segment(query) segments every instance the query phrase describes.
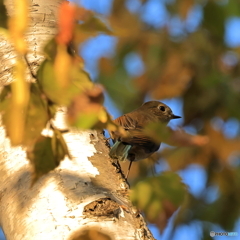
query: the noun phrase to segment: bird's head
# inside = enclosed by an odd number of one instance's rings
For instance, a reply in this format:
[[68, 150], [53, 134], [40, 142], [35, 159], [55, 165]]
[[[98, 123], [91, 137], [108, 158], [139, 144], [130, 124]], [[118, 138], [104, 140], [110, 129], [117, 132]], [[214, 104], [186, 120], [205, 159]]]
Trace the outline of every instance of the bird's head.
[[177, 119], [182, 117], [175, 115], [174, 115], [170, 107], [169, 107], [165, 104], [161, 102], [155, 101], [151, 101], [144, 103], [141, 107], [140, 106], [141, 110], [149, 112], [149, 114], [152, 114], [157, 117], [159, 121], [168, 123], [171, 119]]

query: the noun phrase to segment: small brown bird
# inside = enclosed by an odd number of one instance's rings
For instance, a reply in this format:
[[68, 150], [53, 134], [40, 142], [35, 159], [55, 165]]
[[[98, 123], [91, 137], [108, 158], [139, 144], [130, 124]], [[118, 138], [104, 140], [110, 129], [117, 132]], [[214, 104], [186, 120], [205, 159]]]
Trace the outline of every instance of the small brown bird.
[[148, 157], [159, 149], [160, 144], [153, 141], [150, 137], [146, 136], [142, 130], [147, 125], [151, 123], [159, 122], [168, 124], [171, 119], [177, 119], [182, 117], [174, 115], [171, 109], [165, 104], [161, 102], [155, 101], [150, 101], [145, 103], [140, 107], [133, 111], [117, 118], [114, 121], [124, 128], [127, 132], [126, 136], [122, 136], [117, 132], [111, 132], [110, 135], [113, 140], [114, 144], [109, 153], [110, 157], [115, 158], [121, 161], [128, 159], [130, 162], [128, 170], [126, 177], [127, 178], [133, 161], [138, 161], [144, 159]]

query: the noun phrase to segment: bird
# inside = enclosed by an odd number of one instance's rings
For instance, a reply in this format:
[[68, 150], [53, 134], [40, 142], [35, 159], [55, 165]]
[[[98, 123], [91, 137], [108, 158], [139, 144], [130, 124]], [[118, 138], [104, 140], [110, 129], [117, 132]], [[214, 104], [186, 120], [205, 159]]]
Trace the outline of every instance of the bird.
[[114, 144], [111, 149], [109, 154], [111, 158], [115, 158], [121, 161], [129, 160], [130, 162], [126, 176], [126, 180], [129, 174], [132, 162], [141, 160], [147, 158], [159, 149], [161, 143], [157, 143], [148, 136], [147, 136], [143, 130], [146, 125], [153, 123], [162, 123], [167, 125], [170, 120], [175, 119], [181, 118], [180, 116], [174, 115], [170, 107], [163, 103], [158, 101], [149, 101], [144, 103], [138, 108], [133, 111], [123, 115], [115, 119], [114, 122], [121, 126], [124, 130], [126, 134], [121, 134], [117, 131], [111, 131], [110, 136]]

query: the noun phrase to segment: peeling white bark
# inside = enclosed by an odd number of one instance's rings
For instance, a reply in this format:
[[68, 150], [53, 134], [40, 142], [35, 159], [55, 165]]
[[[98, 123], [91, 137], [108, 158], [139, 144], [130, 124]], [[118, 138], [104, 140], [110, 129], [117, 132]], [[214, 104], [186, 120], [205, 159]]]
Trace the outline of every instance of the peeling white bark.
[[[68, 239], [77, 230], [88, 227], [95, 227], [100, 230], [104, 230], [116, 239], [151, 239], [149, 238], [143, 238], [140, 234], [143, 230], [134, 214], [134, 210], [127, 199], [117, 192], [123, 190], [121, 183], [117, 177], [115, 179], [116, 183], [108, 182], [108, 186], [98, 188], [94, 182], [100, 174], [99, 169], [88, 159], [99, 152], [91, 142], [90, 134], [98, 135], [95, 131], [89, 132], [71, 132], [64, 135], [68, 145], [73, 160], [65, 159], [58, 168], [42, 178], [30, 189], [30, 181], [31, 167], [26, 159], [26, 155], [22, 148], [18, 147], [13, 149], [10, 145], [9, 140], [5, 138], [5, 132], [2, 126], [0, 129], [0, 151], [1, 155], [0, 164], [0, 172], [2, 179], [0, 189], [1, 206], [0, 211], [1, 223], [8, 240], [49, 239]], [[87, 216], [83, 213], [86, 205], [99, 199], [108, 197], [117, 202], [120, 212], [118, 216]], [[111, 171], [107, 177], [112, 174], [116, 174], [113, 166], [105, 164], [107, 168], [112, 167]], [[99, 160], [104, 161], [100, 153]], [[106, 162], [106, 156], [104, 158]]]
[[[9, 140], [5, 136], [5, 129], [0, 126], [0, 223], [8, 240], [40, 240], [47, 239], [62, 240], [68, 239], [76, 231], [94, 226], [101, 231], [108, 233], [116, 240], [153, 239], [140, 215], [134, 209], [126, 196], [128, 187], [119, 170], [117, 164], [107, 156], [109, 150], [104, 141], [103, 136], [95, 131], [84, 131], [72, 130], [64, 135], [73, 159], [65, 159], [58, 168], [43, 177], [30, 189], [32, 167], [26, 158], [26, 152], [20, 147], [11, 147]], [[28, 56], [32, 66], [39, 66], [42, 56], [40, 51], [42, 44], [56, 32], [55, 20], [57, 6], [62, 1], [33, 0], [31, 8], [31, 17], [33, 21], [29, 30], [27, 38], [31, 48]], [[14, 61], [14, 52], [9, 43], [4, 42], [0, 46], [0, 85], [12, 80], [11, 68]], [[100, 199], [104, 199], [111, 205], [113, 210], [110, 215], [103, 209], [97, 215], [95, 211], [86, 213], [86, 207]], [[62, 111], [56, 123], [59, 128], [65, 127]], [[11, 12], [11, 0], [7, 1], [9, 11]], [[47, 130], [43, 134], [50, 134]]]

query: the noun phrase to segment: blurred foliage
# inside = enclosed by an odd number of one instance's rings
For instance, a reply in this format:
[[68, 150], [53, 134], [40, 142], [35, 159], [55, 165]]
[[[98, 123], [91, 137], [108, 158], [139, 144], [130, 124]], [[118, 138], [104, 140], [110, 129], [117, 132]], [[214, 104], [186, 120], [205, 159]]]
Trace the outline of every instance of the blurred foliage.
[[187, 190], [185, 185], [181, 182], [181, 178], [175, 173], [171, 172], [165, 172], [158, 176], [153, 177], [149, 177], [142, 181], [138, 182], [131, 192], [130, 198], [135, 205], [141, 210], [145, 212], [146, 217], [149, 222], [156, 223], [160, 230], [163, 230], [166, 226], [167, 221], [171, 216], [183, 203], [187, 195]]
[[[24, 146], [27, 152], [27, 156], [33, 166], [32, 185], [36, 182], [38, 178], [57, 167], [66, 156], [71, 158], [66, 144], [61, 132], [54, 125], [53, 120], [59, 107], [64, 106], [68, 108], [67, 115], [70, 124], [81, 129], [101, 129], [106, 128], [110, 130], [120, 130], [102, 105], [103, 101], [103, 88], [99, 85], [94, 85], [91, 80], [89, 75], [84, 69], [84, 64], [82, 58], [75, 53], [75, 47], [83, 41], [90, 37], [95, 36], [100, 32], [104, 32], [111, 34], [110, 30], [100, 19], [95, 17], [94, 13], [66, 2], [62, 3], [59, 9], [58, 28], [59, 30], [56, 36], [48, 42], [43, 48], [46, 58], [41, 64], [36, 74], [32, 70], [26, 55], [27, 47], [24, 37], [28, 24], [28, 1], [15, 1], [16, 12], [9, 18], [7, 18], [5, 6], [0, 1], [0, 10], [3, 15], [0, 19], [2, 27], [6, 27], [6, 22], [8, 22], [8, 29], [4, 32], [4, 36], [12, 40], [17, 56], [16, 63], [14, 67], [13, 77], [14, 81], [8, 85], [3, 87], [0, 97], [0, 109], [2, 116], [2, 123], [5, 127], [7, 136], [8, 136], [13, 146], [20, 145]], [[26, 82], [26, 72], [31, 72], [32, 81]], [[48, 132], [47, 136], [43, 136], [42, 132], [47, 126]], [[81, 21], [78, 24], [76, 20]]]
[[[201, 197], [198, 198], [190, 194], [186, 199], [175, 219], [175, 225], [189, 224], [191, 221], [199, 220], [205, 223], [201, 225], [204, 233], [213, 228], [211, 224], [216, 224], [229, 231], [233, 230], [233, 228], [240, 216], [240, 193], [239, 178], [240, 137], [239, 137], [239, 130], [236, 127], [234, 137], [230, 138], [224, 134], [224, 125], [229, 119], [235, 119], [238, 124], [240, 119], [239, 103], [240, 103], [240, 47], [231, 48], [227, 46], [225, 41], [226, 23], [230, 17], [240, 17], [238, 1], [225, 1], [226, 2], [210, 0], [209, 1], [193, 1], [194, 0], [164, 1], [161, 4], [167, 9], [168, 19], [165, 19], [166, 23], [158, 27], [143, 20], [142, 14], [150, 1], [142, 1], [136, 10], [131, 12], [127, 7], [126, 1], [117, 0], [113, 1], [113, 7], [108, 19], [113, 32], [117, 36], [116, 54], [111, 57], [99, 59], [99, 71], [100, 71], [98, 81], [104, 85], [112, 99], [121, 111], [128, 112], [139, 106], [146, 96], [157, 99], [180, 97], [183, 101], [184, 123], [183, 126], [194, 128], [196, 133], [207, 136], [210, 141], [202, 147], [197, 146], [201, 139], [178, 135], [178, 132], [174, 131], [175, 134], [169, 143], [180, 146], [179, 137], [180, 136], [181, 147], [168, 147], [151, 157], [152, 163], [148, 160], [133, 164], [132, 173], [135, 179], [141, 180], [134, 189], [134, 196], [140, 196], [133, 201], [143, 210], [149, 221], [154, 222], [149, 215], [159, 213], [159, 216], [169, 208], [163, 206], [163, 201], [157, 196], [155, 200], [152, 196], [153, 192], [157, 187], [150, 184], [151, 178], [142, 179], [149, 174], [149, 166], [154, 166], [159, 159], [164, 159], [172, 171], [178, 171], [187, 168], [190, 164], [198, 164], [204, 168], [207, 174], [207, 182]], [[125, 62], [129, 54], [136, 53], [142, 61], [144, 66], [143, 73], [132, 75], [127, 71]], [[146, 133], [158, 141], [166, 139], [166, 137], [171, 135], [171, 130], [162, 129], [161, 126], [148, 126]], [[187, 18], [189, 18], [190, 11], [197, 7], [200, 9], [202, 16], [198, 27], [194, 31], [187, 28]], [[214, 202], [209, 203], [204, 195], [211, 186], [219, 188], [219, 195]], [[171, 31], [171, 20], [178, 18], [181, 25], [181, 32], [177, 35], [173, 35]], [[168, 218], [154, 218], [157, 226], [165, 226]], [[235, 60], [230, 64], [225, 60], [225, 57], [235, 56]], [[216, 129], [215, 119], [220, 119], [224, 123]], [[163, 190], [161, 183], [159, 183], [159, 191]], [[167, 197], [168, 201], [172, 203], [172, 199]], [[147, 206], [156, 206], [151, 208], [151, 212]], [[155, 204], [157, 198], [159, 199], [158, 204]], [[234, 157], [235, 161], [234, 163], [231, 161]], [[163, 172], [159, 177], [164, 176]], [[173, 179], [169, 180], [169, 185]], [[204, 235], [207, 240], [209, 237]]]
[[[170, 129], [163, 132], [161, 126], [151, 126], [146, 130], [156, 141], [161, 141], [168, 136], [173, 136], [172, 142], [181, 147], [169, 147], [151, 157], [154, 165], [159, 159], [165, 159], [171, 171], [179, 171], [194, 163], [204, 168], [207, 174], [207, 182], [201, 195], [197, 197], [187, 192], [176, 173], [162, 173], [158, 176], [143, 179], [133, 188], [132, 199], [144, 213], [148, 220], [154, 223], [162, 230], [173, 212], [179, 208], [174, 227], [183, 224], [187, 224], [197, 220], [202, 222], [203, 236], [208, 239], [207, 233], [214, 223], [226, 230], [231, 231], [240, 215], [240, 185], [239, 156], [240, 144], [239, 129], [236, 128], [234, 137], [230, 138], [224, 134], [224, 124], [230, 119], [235, 119], [239, 125], [240, 115], [239, 107], [240, 99], [240, 47], [229, 48], [224, 40], [227, 19], [234, 16], [240, 17], [239, 1], [220, 1], [214, 0], [198, 1], [190, 0], [160, 1], [167, 13], [164, 24], [157, 26], [144, 20], [143, 14], [151, 0], [139, 0], [139, 7], [133, 11], [128, 10], [125, 0], [113, 0], [112, 10], [108, 16], [99, 16], [92, 12], [65, 2], [61, 5], [59, 13], [59, 32], [44, 48], [46, 59], [41, 65], [35, 78], [35, 83], [26, 83], [24, 73], [29, 66], [22, 61], [27, 49], [23, 38], [27, 23], [27, 5], [25, 1], [19, 1], [19, 11], [14, 18], [7, 20], [3, 1], [0, 2], [0, 29], [8, 27], [9, 36], [12, 40], [18, 56], [16, 64], [15, 81], [11, 86], [5, 86], [1, 94], [0, 110], [3, 116], [3, 122], [13, 145], [24, 144], [28, 150], [28, 156], [35, 169], [34, 180], [56, 167], [65, 156], [70, 156], [60, 132], [52, 124], [53, 136], [43, 137], [40, 132], [54, 116], [59, 105], [68, 106], [69, 123], [82, 129], [91, 128], [107, 128], [111, 130], [118, 129], [102, 105], [103, 99], [103, 88], [93, 83], [84, 69], [84, 62], [75, 52], [84, 41], [101, 33], [115, 36], [118, 40], [114, 56], [100, 59], [98, 82], [102, 84], [119, 109], [126, 113], [141, 105], [146, 96], [155, 99], [179, 97], [183, 100], [184, 123], [182, 127], [191, 127], [198, 134], [208, 136], [209, 142], [199, 148], [201, 138], [184, 135]], [[136, 70], [136, 75], [131, 75], [126, 68], [126, 60], [129, 54], [137, 54], [144, 65], [144, 71]], [[187, 21], [190, 17], [190, 13], [197, 6], [203, 17], [193, 31], [187, 27]], [[220, 191], [215, 201], [209, 202], [205, 195], [213, 185]], [[134, 166], [141, 175], [148, 175], [149, 162], [143, 161]], [[182, 27], [177, 35], [172, 33], [172, 22], [175, 18]], [[47, 163], [41, 162], [40, 156], [47, 156], [51, 161]], [[234, 61], [230, 63], [223, 57], [234, 57]], [[223, 122], [220, 126], [213, 122], [217, 119]], [[24, 136], [23, 132], [32, 130]], [[233, 155], [236, 160], [233, 165]]]

